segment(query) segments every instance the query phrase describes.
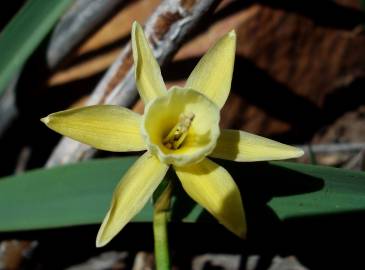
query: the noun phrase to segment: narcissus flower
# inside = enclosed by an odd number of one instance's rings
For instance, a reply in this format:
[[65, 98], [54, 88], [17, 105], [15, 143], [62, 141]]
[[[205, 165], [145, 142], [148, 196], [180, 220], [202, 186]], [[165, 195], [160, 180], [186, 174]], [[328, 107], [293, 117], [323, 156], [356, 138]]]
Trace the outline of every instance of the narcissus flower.
[[192, 72], [184, 88], [174, 87], [167, 91], [161, 75], [160, 68], [150, 48], [140, 25], [135, 22], [132, 28], [132, 44], [136, 82], [139, 93], [145, 105], [145, 112], [143, 116], [123, 107], [108, 105], [100, 105], [68, 110], [54, 113], [42, 119], [48, 127], [64, 135], [99, 149], [119, 152], [147, 150], [132, 166], [124, 176], [115, 190], [109, 211], [106, 215], [97, 236], [96, 245], [100, 247], [108, 243], [143, 207], [161, 182], [170, 166], [174, 169], [183, 187], [190, 197], [201, 205], [229, 230], [240, 237], [244, 237], [246, 233], [245, 215], [240, 193], [233, 179], [224, 168], [207, 158], [207, 156], [241, 162], [285, 159], [298, 157], [303, 154], [302, 150], [242, 131], [219, 129], [220, 111], [229, 94], [235, 55], [236, 34], [233, 30], [220, 39], [203, 57]]

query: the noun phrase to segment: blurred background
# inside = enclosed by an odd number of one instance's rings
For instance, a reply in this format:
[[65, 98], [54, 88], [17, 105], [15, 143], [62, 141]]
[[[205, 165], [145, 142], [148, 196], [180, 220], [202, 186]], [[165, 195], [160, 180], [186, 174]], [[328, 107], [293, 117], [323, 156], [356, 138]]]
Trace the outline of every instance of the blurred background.
[[[232, 29], [237, 31], [237, 48], [231, 94], [222, 111], [222, 127], [241, 129], [303, 148], [307, 152], [300, 162], [327, 165], [356, 170], [364, 170], [365, 106], [365, 3], [360, 0], [320, 0], [316, 1], [264, 0], [182, 1], [136, 0], [73, 0], [27, 60], [0, 97], [0, 146], [2, 154], [0, 175], [5, 176], [44, 166], [50, 167], [93, 157], [107, 156], [111, 153], [97, 152], [64, 139], [44, 126], [38, 119], [56, 111], [89, 104], [110, 103], [127, 106], [138, 112], [143, 112], [143, 105], [138, 99], [131, 75], [132, 61], [129, 43], [132, 22], [136, 20], [146, 27], [146, 33], [162, 66], [162, 74], [168, 86], [182, 85], [202, 55], [223, 35]], [[344, 251], [358, 235], [364, 241], [363, 229], [354, 230], [365, 224], [364, 214], [351, 219], [341, 217], [337, 220], [311, 220], [303, 226], [293, 221], [282, 228], [288, 232], [284, 240], [272, 235], [259, 236], [260, 241], [245, 244], [216, 228], [185, 227], [191, 234], [187, 239], [182, 235], [173, 237], [174, 269], [340, 269], [362, 259], [356, 253]], [[6, 234], [4, 238], [9, 240], [0, 242], [0, 269], [151, 269], [153, 264], [152, 251], [153, 247], [151, 226], [144, 224], [133, 224], [124, 231], [124, 242], [96, 250], [93, 244], [96, 226], [85, 226], [67, 229]], [[0, 10], [0, 27], [2, 30], [27, 1], [14, 0], [3, 4]], [[343, 230], [349, 237], [339, 237], [336, 230]], [[332, 222], [339, 222], [340, 226], [332, 228]], [[180, 232], [178, 225], [171, 230]], [[193, 243], [196, 235], [200, 244]], [[303, 235], [297, 234], [304, 229]]]

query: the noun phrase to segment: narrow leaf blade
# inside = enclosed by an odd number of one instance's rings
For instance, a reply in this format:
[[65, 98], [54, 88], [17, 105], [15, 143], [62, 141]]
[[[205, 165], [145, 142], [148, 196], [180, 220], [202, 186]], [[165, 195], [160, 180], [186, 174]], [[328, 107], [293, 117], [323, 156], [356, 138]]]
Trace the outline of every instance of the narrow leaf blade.
[[26, 3], [4, 29], [0, 35], [0, 94], [3, 92], [7, 85], [24, 63], [50, 30], [56, 21], [61, 15], [65, 9], [71, 2], [71, 0], [60, 0], [56, 1], [42, 0], [28, 0]]
[[[112, 196], [113, 190], [119, 181], [121, 177], [136, 159], [135, 157], [110, 159], [91, 161], [44, 170], [36, 170], [16, 176], [4, 178], [0, 182], [0, 216], [2, 216], [2, 222], [0, 222], [0, 230], [5, 231], [29, 229], [49, 228], [85, 224], [101, 223], [102, 220], [108, 209]], [[152, 219], [148, 209], [152, 210], [150, 206], [134, 219], [140, 221], [148, 221]]]
[[361, 172], [347, 170], [322, 166], [308, 165], [286, 162], [272, 162], [272, 165], [283, 168], [323, 180], [323, 187], [319, 190], [312, 192], [282, 197], [274, 197], [269, 204], [275, 211], [281, 220], [282, 219], [310, 215], [333, 214], [361, 210], [365, 210], [365, 173]]
[[[100, 223], [108, 209], [114, 188], [123, 175], [136, 159], [136, 157], [121, 157], [88, 161], [76, 164], [49, 169], [41, 169], [28, 172], [21, 175], [7, 177], [0, 179], [0, 215], [3, 219], [0, 223], [0, 231], [10, 231], [49, 228]], [[266, 164], [245, 164], [245, 166], [234, 163], [241, 177], [232, 174], [239, 186], [241, 181], [251, 181], [251, 183], [261, 178], [265, 181], [260, 184], [260, 189], [266, 188], [263, 183], [269, 183], [274, 181], [272, 172], [275, 171], [289, 183], [294, 186], [306, 185], [311, 182], [314, 178], [323, 182], [321, 188], [301, 192], [287, 193], [290, 188], [284, 192], [276, 193], [268, 204], [282, 220], [294, 217], [313, 215], [334, 214], [365, 209], [365, 173], [320, 166], [308, 165], [286, 162], [271, 162]], [[187, 222], [193, 222], [199, 220], [203, 211], [201, 207], [191, 204], [184, 215], [180, 215], [178, 219]], [[132, 220], [136, 222], [152, 222], [153, 205], [149, 202], [144, 209]], [[244, 196], [253, 190], [242, 190]], [[187, 206], [185, 202], [181, 201], [180, 205]], [[233, 168], [226, 167], [233, 173]], [[253, 199], [261, 194], [254, 194]], [[250, 183], [246, 188], [250, 188]]]

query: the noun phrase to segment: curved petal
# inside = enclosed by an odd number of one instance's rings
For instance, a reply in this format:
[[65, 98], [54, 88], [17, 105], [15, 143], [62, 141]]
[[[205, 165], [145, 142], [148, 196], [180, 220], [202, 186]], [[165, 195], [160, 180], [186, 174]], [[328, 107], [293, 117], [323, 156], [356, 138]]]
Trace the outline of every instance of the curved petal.
[[102, 150], [121, 152], [126, 151], [138, 151], [147, 149], [145, 143], [140, 131], [141, 115], [122, 107], [110, 105], [98, 105], [61, 111], [49, 115], [41, 120], [45, 124], [54, 131], [78, 141]]
[[163, 80], [159, 66], [148, 43], [141, 27], [137, 22], [134, 22], [132, 28], [132, 45], [133, 55], [135, 67], [135, 78], [138, 90], [141, 97], [145, 104], [159, 96], [166, 94], [166, 87]]
[[229, 173], [222, 167], [213, 162], [208, 159], [204, 159], [203, 161], [197, 164], [175, 169], [185, 191], [198, 203], [206, 209], [222, 224], [229, 230], [242, 238], [244, 238], [246, 234], [246, 224], [244, 211], [239, 190]]
[[97, 235], [96, 244], [97, 247], [101, 247], [107, 244], [115, 235], [119, 233], [122, 229], [144, 206], [158, 186], [167, 172], [168, 166], [162, 163], [156, 158], [148, 152], [147, 152], [137, 160], [127, 172], [115, 189], [110, 209], [105, 217]]
[[201, 92], [212, 100], [221, 108], [224, 104], [230, 91], [235, 56], [236, 40], [236, 35], [234, 31], [231, 31], [223, 37], [204, 55], [192, 72], [187, 81], [186, 86], [187, 88], [191, 88]]
[[230, 160], [246, 162], [276, 160], [295, 158], [302, 156], [304, 152], [300, 149], [295, 147], [284, 144], [256, 135], [247, 132], [236, 130], [228, 130], [222, 130], [216, 146], [216, 147], [210, 155], [212, 157]]

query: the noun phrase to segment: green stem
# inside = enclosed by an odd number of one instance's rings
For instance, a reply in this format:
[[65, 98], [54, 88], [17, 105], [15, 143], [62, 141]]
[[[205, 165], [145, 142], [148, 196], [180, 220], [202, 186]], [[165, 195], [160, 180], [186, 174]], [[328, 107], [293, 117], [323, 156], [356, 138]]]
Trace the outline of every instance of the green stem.
[[155, 204], [154, 214], [153, 219], [154, 243], [155, 248], [156, 268], [158, 270], [169, 270], [171, 269], [170, 265], [170, 261], [168, 240], [167, 223], [169, 218], [171, 193], [172, 187], [171, 183], [169, 183], [163, 192], [160, 196]]

